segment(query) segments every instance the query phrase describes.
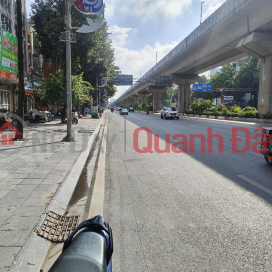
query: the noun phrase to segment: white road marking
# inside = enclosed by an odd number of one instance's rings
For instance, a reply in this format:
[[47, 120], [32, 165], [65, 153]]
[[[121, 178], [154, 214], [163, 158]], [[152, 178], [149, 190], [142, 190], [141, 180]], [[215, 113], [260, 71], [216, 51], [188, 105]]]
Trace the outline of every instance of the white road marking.
[[257, 141], [255, 140], [254, 140], [242, 137], [241, 136], [237, 136], [237, 138], [240, 138], [252, 141]]
[[250, 179], [242, 175], [238, 175], [238, 177], [249, 183], [254, 186], [267, 193], [272, 196], [272, 190], [269, 189], [265, 187]]

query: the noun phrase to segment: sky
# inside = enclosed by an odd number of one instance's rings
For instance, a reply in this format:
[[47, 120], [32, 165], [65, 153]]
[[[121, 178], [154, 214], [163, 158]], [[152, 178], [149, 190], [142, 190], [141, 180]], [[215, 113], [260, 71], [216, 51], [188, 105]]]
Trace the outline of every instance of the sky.
[[[103, 0], [106, 5], [105, 18], [110, 28], [110, 36], [115, 52], [115, 64], [120, 67], [122, 74], [133, 75], [134, 79], [142, 76], [156, 64], [156, 55], [158, 62], [170, 51], [193, 31], [200, 24], [201, 4], [201, 0], [130, 0], [126, 1], [120, 0]], [[222, 5], [227, 0], [206, 0], [203, 4], [203, 21]], [[114, 98], [117, 98], [131, 86], [120, 86]], [[31, 0], [27, 0], [28, 15], [30, 12]]]

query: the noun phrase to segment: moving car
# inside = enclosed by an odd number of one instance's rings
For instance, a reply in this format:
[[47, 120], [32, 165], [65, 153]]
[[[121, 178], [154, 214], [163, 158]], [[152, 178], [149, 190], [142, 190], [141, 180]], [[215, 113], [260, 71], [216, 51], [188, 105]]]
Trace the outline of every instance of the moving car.
[[129, 112], [134, 112], [134, 108], [133, 107], [129, 107]]
[[128, 115], [128, 110], [125, 108], [123, 108], [119, 110], [119, 113], [122, 115]]
[[161, 112], [161, 119], [166, 118], [164, 119], [171, 118], [175, 118], [179, 119], [179, 114], [176, 108], [174, 107], [164, 107]]

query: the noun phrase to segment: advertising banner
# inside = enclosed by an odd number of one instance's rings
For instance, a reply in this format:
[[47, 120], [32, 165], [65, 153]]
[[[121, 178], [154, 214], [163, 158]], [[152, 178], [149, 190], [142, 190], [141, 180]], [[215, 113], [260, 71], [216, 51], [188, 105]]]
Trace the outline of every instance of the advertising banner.
[[17, 80], [18, 60], [18, 41], [16, 37], [3, 29], [1, 29], [1, 39], [0, 60], [0, 78], [10, 79], [13, 80]]

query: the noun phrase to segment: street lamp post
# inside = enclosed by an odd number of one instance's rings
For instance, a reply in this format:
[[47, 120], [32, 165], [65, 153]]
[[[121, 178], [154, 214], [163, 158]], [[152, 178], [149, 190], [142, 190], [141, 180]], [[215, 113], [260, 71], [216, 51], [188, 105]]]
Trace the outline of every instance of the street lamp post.
[[156, 52], [156, 65], [157, 63], [157, 56], [159, 52]]
[[71, 2], [70, 0], [66, 0], [65, 3], [65, 13], [66, 33], [66, 72], [67, 102], [67, 134], [63, 141], [70, 142], [72, 142], [76, 140], [71, 136], [72, 115], [72, 102], [71, 81], [71, 37], [70, 33], [71, 25]]
[[205, 4], [205, 1], [202, 1], [201, 4], [201, 11], [200, 22], [201, 25], [202, 21], [202, 12], [203, 8], [202, 7], [204, 2]]

